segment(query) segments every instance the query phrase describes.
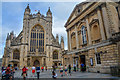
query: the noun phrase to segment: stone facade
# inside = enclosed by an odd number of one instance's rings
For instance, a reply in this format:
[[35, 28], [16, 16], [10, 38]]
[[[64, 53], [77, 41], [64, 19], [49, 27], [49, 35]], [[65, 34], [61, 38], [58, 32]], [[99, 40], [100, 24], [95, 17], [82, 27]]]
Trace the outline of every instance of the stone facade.
[[45, 66], [50, 67], [55, 64], [55, 65], [60, 66], [58, 65], [62, 64], [62, 54], [61, 54], [64, 49], [64, 41], [62, 36], [61, 35], [61, 40], [59, 44], [59, 37], [57, 34], [55, 39], [54, 35], [53, 37], [52, 30], [52, 13], [50, 9], [50, 7], [48, 10], [45, 16], [40, 13], [40, 11], [39, 10], [37, 14], [31, 14], [31, 9], [30, 11], [29, 5], [28, 5], [25, 10], [24, 14], [23, 25], [23, 29], [17, 37], [15, 37], [13, 32], [9, 33], [11, 34], [8, 33], [6, 41], [6, 45], [4, 49], [3, 61], [2, 64], [3, 66], [7, 66], [8, 64], [12, 64], [14, 66], [19, 66], [17, 67], [22, 68], [24, 66], [30, 67], [34, 65], [36, 66], [37, 64], [41, 66]]
[[66, 31], [67, 31], [68, 45], [68, 51], [65, 51], [63, 55], [64, 59], [63, 61], [64, 65], [69, 64], [74, 65], [72, 64], [76, 64], [78, 68], [80, 68], [80, 64], [83, 63], [86, 65], [86, 70], [92, 72], [110, 73], [110, 67], [115, 66], [120, 66], [120, 28], [119, 24], [120, 26], [119, 20], [120, 22], [120, 15], [119, 11], [120, 7], [120, 4], [116, 2], [106, 2], [108, 3], [102, 2], [83, 2], [77, 5], [76, 6], [68, 19], [65, 25]]

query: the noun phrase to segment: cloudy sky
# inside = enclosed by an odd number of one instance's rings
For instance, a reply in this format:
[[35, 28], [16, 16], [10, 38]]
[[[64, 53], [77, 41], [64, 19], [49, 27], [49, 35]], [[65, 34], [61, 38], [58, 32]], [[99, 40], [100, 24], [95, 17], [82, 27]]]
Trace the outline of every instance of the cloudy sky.
[[46, 13], [48, 9], [48, 7], [50, 7], [52, 12], [53, 18], [53, 27], [52, 27], [54, 36], [56, 36], [56, 34], [59, 34], [59, 37], [62, 36], [64, 37], [65, 47], [66, 50], [67, 48], [67, 39], [66, 28], [65, 30], [64, 25], [70, 15], [76, 4], [80, 3], [78, 2], [2, 2], [2, 27], [0, 27], [0, 31], [2, 31], [0, 37], [1, 41], [0, 42], [0, 56], [1, 58], [4, 52], [5, 42], [7, 35], [8, 32], [9, 34], [13, 30], [17, 37], [18, 33], [19, 34], [23, 27], [23, 17], [25, 9], [28, 3], [30, 6], [31, 11], [32, 15], [34, 13], [38, 13], [36, 12], [34, 11], [36, 10], [40, 10], [40, 13], [44, 15], [46, 15]]

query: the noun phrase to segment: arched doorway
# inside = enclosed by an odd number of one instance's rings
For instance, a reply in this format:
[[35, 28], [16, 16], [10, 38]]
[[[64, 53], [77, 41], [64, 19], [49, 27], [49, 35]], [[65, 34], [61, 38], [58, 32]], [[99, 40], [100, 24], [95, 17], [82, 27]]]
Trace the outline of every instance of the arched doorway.
[[40, 67], [40, 62], [37, 60], [34, 61], [34, 66], [35, 66], [39, 65]]

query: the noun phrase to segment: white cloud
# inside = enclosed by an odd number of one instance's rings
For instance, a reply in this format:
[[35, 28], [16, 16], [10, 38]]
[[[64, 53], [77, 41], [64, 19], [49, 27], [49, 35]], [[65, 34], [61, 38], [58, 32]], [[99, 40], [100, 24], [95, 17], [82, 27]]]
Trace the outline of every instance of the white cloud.
[[[64, 41], [65, 49], [67, 49], [67, 35], [66, 30], [64, 26], [64, 25], [66, 21], [67, 20], [63, 20], [56, 18], [58, 17], [53, 17], [53, 29], [52, 27], [53, 31], [52, 29], [54, 37], [57, 33], [59, 36], [59, 37], [62, 36], [64, 37]], [[60, 41], [60, 38], [59, 39]]]

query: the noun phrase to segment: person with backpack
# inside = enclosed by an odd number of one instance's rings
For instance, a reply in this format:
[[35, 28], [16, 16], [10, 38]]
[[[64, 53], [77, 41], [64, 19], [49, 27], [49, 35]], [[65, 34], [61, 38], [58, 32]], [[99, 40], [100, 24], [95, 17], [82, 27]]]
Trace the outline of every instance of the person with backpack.
[[25, 66], [22, 68], [22, 75], [24, 80], [26, 80], [27, 72], [27, 70]]
[[6, 72], [6, 80], [9, 80], [11, 71], [10, 70], [10, 63], [6, 69], [5, 74]]
[[42, 68], [42, 73], [44, 71], [44, 67], [42, 65], [41, 70]]
[[32, 77], [35, 77], [35, 66], [33, 64], [32, 71]]
[[36, 68], [37, 78], [38, 79], [39, 79], [40, 69], [39, 64]]

